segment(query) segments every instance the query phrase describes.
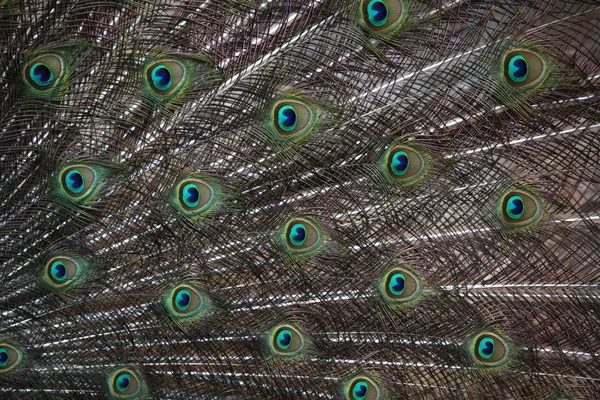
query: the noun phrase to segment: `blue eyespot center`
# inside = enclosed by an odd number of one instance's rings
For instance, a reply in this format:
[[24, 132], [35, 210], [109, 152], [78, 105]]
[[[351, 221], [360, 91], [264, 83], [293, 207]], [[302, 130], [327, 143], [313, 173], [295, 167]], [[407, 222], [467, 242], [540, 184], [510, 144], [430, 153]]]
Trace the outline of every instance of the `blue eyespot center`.
[[160, 90], [168, 90], [172, 85], [172, 78], [171, 73], [168, 68], [163, 65], [159, 65], [154, 67], [152, 71], [151, 76], [153, 83], [156, 88]]
[[298, 223], [292, 226], [290, 233], [290, 240], [294, 246], [299, 246], [303, 245], [306, 239], [306, 228], [304, 224]]
[[508, 200], [506, 208], [506, 212], [508, 216], [512, 219], [517, 219], [521, 217], [524, 211], [524, 206], [523, 199], [519, 196], [511, 196]]
[[42, 63], [35, 63], [30, 70], [30, 77], [37, 85], [44, 86], [51, 84], [54, 79], [53, 73], [50, 68], [46, 65]]
[[485, 359], [487, 359], [491, 358], [494, 352], [494, 340], [490, 338], [485, 338], [483, 339], [482, 339], [478, 347], [478, 351], [480, 356]]
[[511, 58], [509, 62], [508, 69], [509, 77], [515, 82], [520, 83], [526, 80], [528, 73], [528, 66], [527, 62], [523, 56], [519, 55], [516, 55]]
[[8, 363], [9, 357], [8, 352], [4, 349], [0, 349], [0, 366], [4, 366]]
[[391, 163], [392, 168], [392, 172], [396, 175], [400, 176], [404, 175], [407, 171], [409, 166], [409, 160], [408, 155], [405, 151], [400, 151], [393, 154]]
[[83, 191], [84, 187], [84, 177], [78, 170], [72, 170], [67, 173], [66, 178], [67, 188], [74, 193], [79, 193]]
[[177, 308], [181, 310], [185, 310], [189, 307], [191, 298], [191, 293], [187, 290], [182, 290], [177, 294], [176, 298], [176, 302]]
[[353, 397], [358, 400], [362, 399], [367, 395], [368, 391], [368, 386], [366, 382], [360, 382], [355, 385], [355, 386], [353, 390]]
[[399, 296], [400, 295], [404, 292], [405, 288], [405, 279], [404, 275], [399, 273], [394, 273], [396, 274], [393, 274], [390, 280], [389, 286], [390, 292], [391, 292], [395, 295]]
[[388, 10], [386, 5], [383, 1], [379, 0], [371, 0], [367, 7], [368, 12], [368, 16], [369, 22], [375, 26], [379, 27], [384, 25], [387, 21], [388, 17]]
[[292, 333], [290, 330], [286, 329], [281, 331], [280, 331], [277, 336], [277, 342], [279, 347], [284, 350], [290, 347], [292, 340]]
[[67, 275], [67, 271], [66, 267], [63, 262], [59, 261], [56, 261], [52, 264], [51, 269], [51, 273], [53, 278], [58, 281], [63, 281], [65, 280]]
[[183, 190], [184, 196], [184, 203], [189, 207], [195, 207], [199, 204], [200, 198], [200, 192], [198, 189], [197, 185], [191, 183], [186, 185], [185, 185]]
[[297, 122], [297, 114], [293, 107], [289, 105], [284, 105], [286, 106], [281, 107], [278, 113], [278, 123], [281, 129], [287, 132], [291, 131], [296, 128]]
[[131, 378], [129, 374], [125, 373], [121, 374], [117, 377], [117, 384], [116, 386], [118, 391], [122, 392], [126, 390], [129, 387]]

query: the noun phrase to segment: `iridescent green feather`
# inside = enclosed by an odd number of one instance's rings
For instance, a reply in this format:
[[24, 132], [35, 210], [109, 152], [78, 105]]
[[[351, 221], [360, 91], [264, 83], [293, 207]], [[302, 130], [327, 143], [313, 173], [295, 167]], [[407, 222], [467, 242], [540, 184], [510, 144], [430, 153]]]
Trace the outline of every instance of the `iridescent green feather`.
[[352, 400], [382, 400], [387, 398], [386, 393], [383, 386], [378, 379], [368, 374], [360, 374], [346, 380], [340, 388], [341, 395], [343, 399]]
[[270, 354], [275, 357], [279, 357], [288, 359], [301, 357], [306, 353], [309, 346], [309, 342], [306, 335], [300, 327], [295, 324], [283, 323], [277, 325], [270, 330], [264, 338], [265, 346]]
[[107, 376], [106, 383], [108, 394], [111, 398], [129, 400], [140, 400], [146, 398], [148, 391], [147, 385], [143, 377], [136, 369], [127, 367], [125, 368], [121, 368], [111, 371]]
[[534, 46], [526, 45], [516, 45], [503, 53], [500, 58], [495, 61], [496, 65], [496, 79], [500, 83], [496, 95], [501, 103], [506, 105], [517, 104], [524, 99], [533, 95], [544, 87], [550, 79], [553, 73], [555, 61], [547, 54]]
[[214, 181], [199, 174], [190, 174], [180, 179], [172, 188], [170, 203], [172, 208], [189, 222], [194, 223], [199, 223], [217, 207], [222, 200], [222, 190]]
[[212, 304], [210, 299], [198, 285], [192, 282], [183, 282], [173, 287], [166, 291], [162, 298], [162, 304], [168, 315], [177, 323], [187, 323], [194, 322], [208, 315], [212, 309]]
[[494, 331], [484, 331], [474, 336], [466, 342], [465, 349], [473, 365], [492, 372], [497, 371], [508, 366], [513, 359], [516, 353], [516, 348], [504, 334]]
[[320, 110], [308, 100], [298, 96], [289, 95], [280, 98], [274, 102], [269, 111], [267, 122], [267, 127], [269, 131], [273, 133], [274, 138], [284, 141], [288, 141], [296, 143], [308, 139], [318, 126], [319, 122]]
[[23, 364], [25, 355], [21, 347], [15, 344], [8, 341], [0, 340], [0, 378], [8, 376], [17, 371]]
[[495, 214], [505, 228], [512, 230], [521, 230], [533, 227], [543, 219], [545, 212], [543, 201], [536, 193], [531, 190], [523, 188], [517, 188], [506, 192], [500, 197], [495, 206]]
[[406, 27], [407, 21], [410, 17], [410, 0], [361, 0], [357, 7], [357, 18], [359, 23], [365, 30], [374, 35], [384, 38], [392, 37], [396, 35]]
[[410, 186], [419, 182], [426, 176], [430, 166], [430, 160], [427, 154], [417, 146], [405, 143], [399, 143], [393, 145], [383, 154], [378, 163], [379, 169], [390, 183], [401, 186]]
[[182, 98], [197, 88], [213, 88], [221, 81], [221, 74], [211, 59], [205, 56], [192, 56], [172, 54], [155, 54], [149, 56], [145, 61], [142, 70], [142, 91], [147, 99], [151, 99], [154, 104], [164, 106], [181, 103]]
[[21, 70], [21, 76], [27, 93], [31, 96], [50, 100], [57, 99], [64, 94], [69, 83], [69, 80], [73, 70], [73, 63], [76, 57], [80, 57], [85, 54], [89, 44], [83, 40], [78, 40], [67, 46], [33, 50], [24, 54]]
[[88, 261], [81, 257], [70, 254], [58, 254], [48, 260], [43, 266], [40, 279], [44, 287], [50, 290], [60, 292], [64, 292], [78, 285], [86, 276], [89, 265]]
[[57, 175], [56, 188], [56, 192], [60, 199], [83, 205], [89, 204], [95, 200], [95, 196], [100, 188], [108, 172], [106, 167], [85, 162], [73, 162], [61, 167]]
[[424, 285], [421, 277], [415, 269], [407, 265], [403, 264], [391, 268], [381, 275], [377, 285], [378, 290], [384, 302], [388, 305], [394, 307], [405, 307], [412, 306], [418, 302], [422, 296]]
[[300, 257], [310, 256], [315, 254], [322, 249], [326, 241], [326, 237], [325, 232], [319, 222], [311, 217], [297, 217], [289, 220], [284, 225], [277, 236], [279, 242], [283, 249], [291, 256]]

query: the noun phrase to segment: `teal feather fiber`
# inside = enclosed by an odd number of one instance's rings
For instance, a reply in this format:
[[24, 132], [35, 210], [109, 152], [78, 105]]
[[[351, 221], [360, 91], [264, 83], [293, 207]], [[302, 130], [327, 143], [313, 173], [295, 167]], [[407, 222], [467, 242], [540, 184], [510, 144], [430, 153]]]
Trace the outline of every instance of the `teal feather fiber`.
[[0, 0], [0, 399], [440, 399], [509, 400], [600, 399], [600, 5], [594, 0], [101, 0]]

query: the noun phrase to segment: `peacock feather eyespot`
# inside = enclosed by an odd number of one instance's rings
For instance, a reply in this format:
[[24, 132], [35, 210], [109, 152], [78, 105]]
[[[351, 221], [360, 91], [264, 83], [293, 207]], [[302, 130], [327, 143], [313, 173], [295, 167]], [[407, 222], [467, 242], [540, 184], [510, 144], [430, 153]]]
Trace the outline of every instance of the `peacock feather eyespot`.
[[16, 370], [23, 362], [23, 354], [22, 350], [18, 347], [14, 345], [6, 343], [0, 343], [0, 376], [4, 375]]
[[384, 398], [384, 394], [380, 385], [371, 377], [364, 375], [359, 375], [345, 382], [343, 388], [344, 398], [350, 400], [380, 400]]
[[174, 188], [172, 204], [179, 212], [188, 217], [198, 218], [204, 216], [214, 209], [219, 200], [220, 194], [217, 186], [209, 180], [202, 177], [193, 175], [180, 180]]
[[210, 308], [210, 302], [208, 298], [201, 289], [191, 282], [187, 282], [178, 285], [167, 291], [162, 300], [164, 307], [169, 315], [175, 320], [185, 322], [194, 321], [207, 314]]
[[69, 256], [56, 256], [49, 260], [45, 265], [42, 277], [43, 282], [52, 289], [63, 290], [76, 285], [83, 275], [84, 265], [83, 261], [74, 258]]
[[153, 62], [146, 66], [145, 73], [146, 80], [148, 85], [154, 94], [162, 97], [174, 95], [181, 91], [187, 81], [188, 75], [187, 66], [181, 62], [173, 59], [164, 59], [159, 61]]
[[313, 105], [307, 101], [296, 97], [290, 97], [277, 101], [272, 107], [269, 124], [278, 136], [283, 139], [297, 142], [310, 136], [314, 129], [317, 123], [318, 115], [317, 109]]
[[423, 289], [423, 282], [417, 273], [411, 268], [405, 265], [401, 265], [389, 269], [380, 279], [378, 287], [379, 291], [386, 303], [393, 305], [406, 305], [413, 304], [421, 296]]
[[407, 145], [397, 145], [391, 147], [384, 155], [380, 162], [380, 168], [389, 181], [402, 185], [411, 185], [417, 182], [423, 178], [427, 172], [429, 167], [429, 161], [427, 156], [419, 149], [415, 147]]
[[538, 87], [545, 81], [549, 74], [550, 68], [550, 63], [547, 57], [541, 53], [531, 49], [517, 48], [506, 53], [503, 58], [502, 65], [502, 75], [506, 84], [517, 91], [528, 91]]
[[369, 32], [384, 36], [392, 36], [402, 29], [408, 17], [408, 9], [405, 4], [404, 0], [361, 0], [358, 15], [359, 23]]
[[107, 383], [110, 396], [114, 398], [131, 400], [136, 399], [142, 399], [146, 396], [147, 392], [145, 381], [137, 371], [129, 368], [122, 368], [108, 374]]
[[91, 197], [98, 190], [103, 174], [103, 170], [95, 166], [80, 164], [74, 164], [63, 167], [58, 175], [59, 185], [59, 194], [63, 197], [76, 202], [81, 202]]
[[304, 353], [307, 347], [307, 341], [300, 329], [290, 324], [282, 324], [272, 328], [267, 337], [267, 346], [272, 355], [284, 357], [295, 357]]
[[533, 225], [539, 221], [544, 214], [544, 207], [541, 198], [531, 191], [523, 189], [516, 189], [506, 192], [501, 198], [498, 206], [499, 208], [498, 213], [503, 224], [508, 227], [513, 228], [521, 228]]
[[46, 53], [35, 57], [26, 63], [23, 72], [23, 76], [30, 87], [39, 92], [46, 92], [56, 87], [56, 86], [62, 79], [66, 70], [66, 63], [64, 58], [58, 53]]
[[495, 368], [504, 366], [511, 360], [512, 352], [512, 347], [508, 340], [499, 334], [492, 332], [482, 332], [470, 340], [468, 346], [468, 352], [470, 356], [475, 364], [487, 368]]
[[298, 218], [294, 218], [286, 223], [281, 233], [281, 238], [287, 250], [293, 254], [313, 254], [319, 250], [323, 245], [325, 241], [324, 232], [320, 225], [313, 219], [306, 217], [300, 217]]

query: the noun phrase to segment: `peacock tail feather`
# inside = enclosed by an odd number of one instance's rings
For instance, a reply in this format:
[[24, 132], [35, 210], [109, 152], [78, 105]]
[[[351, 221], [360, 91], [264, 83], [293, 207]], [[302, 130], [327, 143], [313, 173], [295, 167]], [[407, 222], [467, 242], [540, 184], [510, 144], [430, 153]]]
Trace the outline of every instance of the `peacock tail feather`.
[[8, 399], [399, 399], [599, 399], [600, 393], [600, 7], [595, 0], [160, 0], [0, 0], [0, 397]]

